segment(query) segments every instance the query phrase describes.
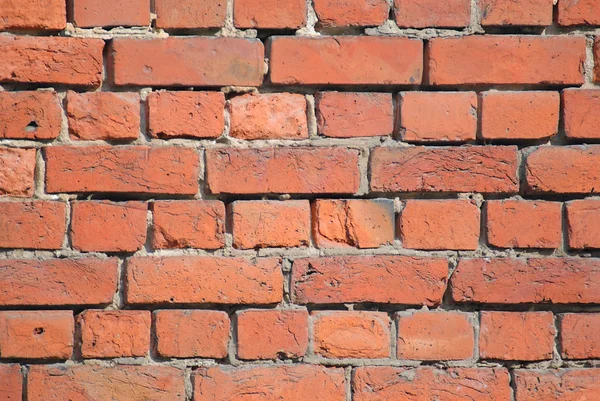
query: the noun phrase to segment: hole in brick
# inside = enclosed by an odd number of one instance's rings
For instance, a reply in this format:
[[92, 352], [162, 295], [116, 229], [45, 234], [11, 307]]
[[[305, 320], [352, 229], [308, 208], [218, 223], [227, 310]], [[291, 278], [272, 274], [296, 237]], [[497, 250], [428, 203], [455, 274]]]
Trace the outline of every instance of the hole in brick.
[[28, 123], [25, 129], [26, 132], [32, 132], [36, 131], [39, 126], [38, 125], [36, 121], [32, 121]]
[[42, 335], [44, 332], [45, 331], [44, 328], [40, 327], [36, 327], [38, 328], [35, 328], [33, 332], [34, 332], [35, 335]]

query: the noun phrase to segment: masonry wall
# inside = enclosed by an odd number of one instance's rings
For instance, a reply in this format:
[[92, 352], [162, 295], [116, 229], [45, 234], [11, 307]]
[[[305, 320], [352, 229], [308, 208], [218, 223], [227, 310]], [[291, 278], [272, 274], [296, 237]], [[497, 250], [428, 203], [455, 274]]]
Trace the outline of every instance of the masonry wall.
[[600, 197], [600, 45], [600, 2], [593, 0], [215, 0], [0, 0], [0, 399], [14, 401], [193, 400], [197, 401], [314, 400], [341, 401], [544, 401], [600, 399]]

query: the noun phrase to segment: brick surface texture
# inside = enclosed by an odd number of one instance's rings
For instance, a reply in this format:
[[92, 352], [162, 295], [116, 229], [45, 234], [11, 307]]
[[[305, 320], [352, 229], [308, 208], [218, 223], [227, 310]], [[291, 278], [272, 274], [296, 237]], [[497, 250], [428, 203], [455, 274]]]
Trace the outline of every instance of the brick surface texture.
[[600, 167], [600, 0], [0, 0], [0, 401], [600, 401]]

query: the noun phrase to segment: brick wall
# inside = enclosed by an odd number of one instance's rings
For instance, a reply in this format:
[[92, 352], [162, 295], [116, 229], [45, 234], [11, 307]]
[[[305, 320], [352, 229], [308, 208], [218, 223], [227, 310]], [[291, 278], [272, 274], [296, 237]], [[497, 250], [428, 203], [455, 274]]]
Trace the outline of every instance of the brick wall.
[[600, 2], [593, 0], [101, 0], [0, 0], [0, 399], [12, 401], [232, 401], [269, 400], [292, 401], [544, 401], [600, 399], [600, 199], [594, 196], [600, 189]]

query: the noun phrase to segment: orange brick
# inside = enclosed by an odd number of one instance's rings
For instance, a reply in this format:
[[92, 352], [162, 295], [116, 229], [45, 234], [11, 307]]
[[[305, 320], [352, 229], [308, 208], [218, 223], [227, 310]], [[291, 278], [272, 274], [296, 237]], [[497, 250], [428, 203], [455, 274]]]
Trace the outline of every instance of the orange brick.
[[64, 360], [70, 358], [73, 350], [73, 336], [74, 328], [73, 313], [69, 311], [2, 311], [0, 315], [0, 358], [43, 359], [57, 359]]
[[553, 0], [521, 0], [517, 1], [509, 0], [480, 0], [479, 5], [480, 11], [482, 16], [481, 21], [482, 26], [546, 26], [552, 24], [553, 16]]
[[514, 370], [514, 378], [516, 399], [519, 401], [560, 401], [593, 400], [600, 392], [600, 369], [594, 368], [588, 368], [586, 369], [535, 370]]
[[313, 238], [319, 248], [338, 247], [376, 248], [385, 245], [390, 244], [394, 241], [395, 219], [394, 205], [392, 200], [383, 199], [373, 200], [350, 199], [346, 200], [316, 200], [313, 204]]
[[303, 0], [288, 0], [284, 1], [274, 0], [236, 0], [234, 3], [234, 26], [238, 28], [282, 29], [285, 28], [293, 29], [302, 27], [306, 21], [306, 2]]
[[469, 25], [471, 9], [469, 0], [446, 0], [442, 1], [436, 0], [394, 0], [395, 14], [395, 19], [399, 27], [419, 28], [436, 27], [459, 28]]
[[237, 354], [240, 359], [261, 359], [298, 358], [304, 356], [308, 346], [308, 313], [304, 310], [244, 310], [237, 313]]
[[159, 356], [170, 358], [223, 358], [227, 356], [230, 333], [230, 322], [227, 313], [219, 311], [197, 310], [163, 310], [154, 312], [155, 326], [155, 333], [157, 344], [156, 349]]
[[573, 139], [587, 139], [596, 140], [600, 139], [600, 130], [597, 129], [600, 124], [600, 90], [567, 89], [562, 91], [563, 101], [564, 129], [567, 137]]
[[587, 26], [600, 25], [600, 4], [595, 0], [560, 0], [558, 3], [558, 24], [562, 26], [568, 26], [585, 25]]
[[165, 0], [155, 0], [156, 28], [171, 29], [215, 28], [223, 27], [226, 17], [226, 0], [204, 1], [199, 1]]
[[387, 20], [389, 13], [389, 3], [385, 0], [314, 0], [313, 4], [318, 20], [318, 26], [323, 27], [365, 26], [377, 26], [382, 24]]
[[478, 206], [469, 200], [408, 200], [400, 215], [399, 226], [403, 247], [415, 249], [438, 250], [446, 249], [461, 250], [473, 250], [478, 248], [480, 229], [480, 211]]
[[2, 203], [0, 209], [0, 248], [46, 249], [50, 250], [62, 248], [66, 230], [66, 206], [65, 202], [43, 201], [28, 201], [26, 202], [10, 202]]
[[150, 26], [150, 0], [145, 0], [73, 0], [73, 19], [76, 26], [85, 28], [98, 27], [131, 26]]
[[600, 331], [600, 314], [596, 313], [569, 313], [562, 316], [560, 323], [561, 352], [563, 359], [600, 359], [600, 338], [598, 334]]
[[4, 364], [0, 366], [0, 394], [2, 394], [6, 401], [21, 401], [22, 399], [23, 379], [20, 366], [15, 364]]
[[369, 359], [390, 357], [390, 317], [384, 312], [348, 312], [336, 311], [334, 312], [313, 312], [313, 342], [314, 352], [319, 355], [330, 358], [365, 358]]
[[66, 2], [63, 0], [0, 0], [0, 30], [21, 29], [37, 29], [60, 30], [66, 28]]
[[36, 149], [31, 149], [9, 148], [0, 147], [0, 197], [4, 196], [29, 197], [33, 195], [34, 189], [34, 178], [36, 163]]
[[405, 92], [399, 97], [400, 109], [400, 126], [402, 139], [408, 142], [464, 142], [476, 139], [477, 129], [477, 95], [473, 92]]
[[568, 243], [570, 248], [576, 249], [595, 248], [600, 248], [600, 200], [588, 199], [590, 200], [578, 200], [566, 203], [567, 227]]
[[59, 135], [61, 128], [61, 109], [59, 97], [55, 91], [42, 91], [6, 92], [0, 92], [0, 138], [7, 139], [21, 139], [42, 140], [55, 139]]
[[445, 360], [463, 360], [472, 358], [474, 354], [474, 329], [469, 314], [454, 312], [417, 312], [413, 313], [397, 313], [398, 323], [398, 336], [397, 355], [399, 359], [432, 361]]

